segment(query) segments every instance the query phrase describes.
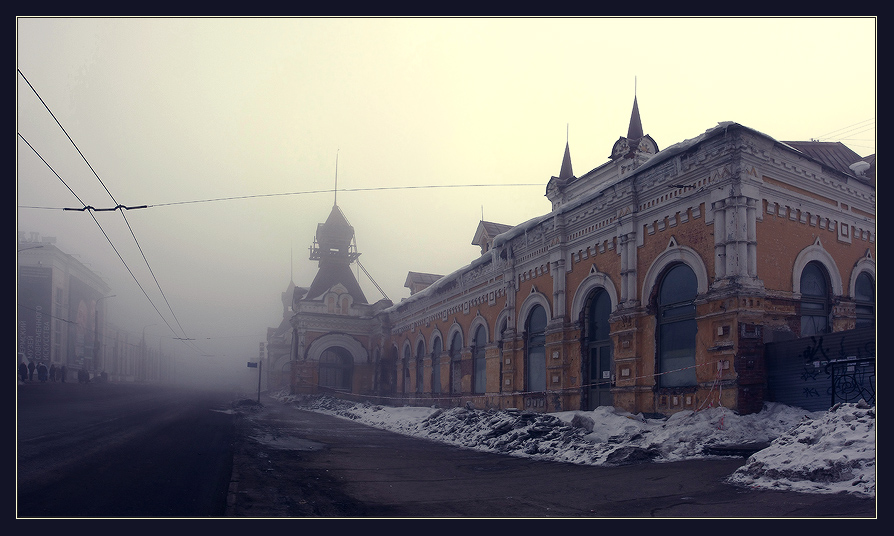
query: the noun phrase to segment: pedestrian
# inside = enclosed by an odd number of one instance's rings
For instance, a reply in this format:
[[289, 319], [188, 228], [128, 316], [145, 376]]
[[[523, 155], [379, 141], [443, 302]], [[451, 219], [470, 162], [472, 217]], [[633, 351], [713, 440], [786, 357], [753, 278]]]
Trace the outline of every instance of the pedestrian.
[[21, 379], [22, 382], [27, 381], [28, 377], [28, 369], [24, 362], [20, 362], [19, 367], [19, 375]]
[[29, 381], [33, 381], [33, 377], [34, 373], [36, 367], [33, 361], [29, 361], [28, 366], [28, 377]]
[[56, 381], [56, 377], [57, 371], [55, 363], [51, 363], [51, 365], [49, 369], [49, 378], [51, 382], [55, 382]]
[[60, 373], [61, 381], [62, 382], [64, 383], [66, 381], [67, 367], [63, 364], [60, 369]]
[[48, 369], [44, 362], [40, 362], [37, 367], [38, 377], [40, 382], [45, 383], [48, 378]]

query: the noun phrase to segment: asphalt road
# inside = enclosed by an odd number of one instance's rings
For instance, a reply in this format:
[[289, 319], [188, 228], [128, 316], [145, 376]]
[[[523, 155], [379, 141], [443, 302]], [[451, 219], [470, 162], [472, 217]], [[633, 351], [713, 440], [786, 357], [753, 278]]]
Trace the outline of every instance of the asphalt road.
[[205, 390], [200, 391], [152, 385], [119, 384], [39, 383], [18, 386], [17, 405], [17, 518], [41, 518], [220, 517], [224, 515], [232, 467], [234, 436], [234, 414], [226, 412], [235, 395]]
[[549, 518], [601, 517], [606, 518], [793, 518], [876, 517], [876, 501], [845, 495], [821, 495], [737, 488], [723, 482], [745, 460], [738, 458], [609, 467], [580, 466], [479, 452], [380, 430], [348, 420], [311, 412], [262, 396], [260, 405], [231, 393], [145, 385], [55, 383], [18, 386], [17, 518]]

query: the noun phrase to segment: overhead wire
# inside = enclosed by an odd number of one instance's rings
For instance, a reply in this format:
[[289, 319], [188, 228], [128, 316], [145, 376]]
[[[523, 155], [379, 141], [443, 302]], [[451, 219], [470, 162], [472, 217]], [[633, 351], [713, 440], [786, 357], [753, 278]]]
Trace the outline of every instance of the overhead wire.
[[[87, 206], [82, 208], [60, 207], [34, 206], [20, 205], [19, 208], [72, 211], [93, 211], [97, 212], [119, 210], [129, 210], [151, 208], [189, 204], [207, 203], [269, 197], [305, 195], [334, 193], [334, 189], [321, 189], [292, 192], [285, 192], [265, 194], [255, 194], [236, 196], [179, 201], [131, 206], [120, 205], [108, 208], [98, 208]], [[499, 187], [544, 186], [539, 183], [514, 183], [498, 184], [464, 184], [442, 185], [422, 185], [377, 187], [338, 189], [343, 192], [363, 192], [393, 190], [428, 189], [453, 188], [478, 188]]]
[[[16, 70], [62, 131], [106, 192], [115, 204], [122, 207], [111, 193], [88, 160], [50, 108], [20, 69]], [[116, 209], [121, 215], [155, 283], [171, 314], [181, 331], [185, 336], [184, 330], [160, 284], [128, 220], [123, 210]], [[115, 246], [108, 235], [96, 219], [93, 213], [89, 211], [93, 219], [109, 243], [150, 303], [171, 331], [176, 334], [176, 332], [151, 299]], [[58, 173], [46, 161], [24, 137], [18, 134], [58, 178], [62, 180]], [[76, 194], [75, 197], [83, 204], [85, 211], [87, 206]], [[61, 182], [74, 194], [73, 190], [63, 181]]]
[[[118, 256], [125, 268], [131, 276], [159, 315], [168, 326], [174, 332], [173, 328], [168, 323], [139, 281], [133, 272], [130, 267], [109, 237], [105, 230], [96, 218], [94, 214], [90, 213], [91, 217], [107, 240], [114, 251]], [[65, 182], [55, 170], [31, 144], [19, 133], [19, 137], [28, 145], [54, 175], [65, 184]], [[69, 189], [72, 193], [80, 201], [79, 197], [70, 187]]]

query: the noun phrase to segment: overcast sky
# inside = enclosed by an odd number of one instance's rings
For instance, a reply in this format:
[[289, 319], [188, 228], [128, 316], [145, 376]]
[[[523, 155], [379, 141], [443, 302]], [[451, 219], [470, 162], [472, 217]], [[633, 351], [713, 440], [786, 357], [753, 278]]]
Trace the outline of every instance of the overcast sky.
[[[877, 20], [870, 18], [573, 18], [408, 18], [17, 18], [17, 231], [56, 237], [56, 245], [102, 275], [116, 296], [107, 302], [119, 325], [170, 341], [179, 336], [197, 339], [179, 353], [200, 352], [241, 363], [258, 355], [258, 344], [282, 318], [281, 294], [291, 281], [309, 287], [318, 267], [307, 256], [318, 222], [324, 222], [336, 200], [354, 228], [361, 263], [394, 303], [410, 294], [403, 284], [409, 271], [448, 274], [474, 260], [480, 251], [470, 243], [480, 219], [515, 225], [551, 211], [544, 194], [549, 177], [558, 175], [567, 139], [576, 176], [605, 163], [615, 140], [626, 133], [635, 91], [645, 131], [663, 148], [698, 135], [722, 121], [735, 121], [781, 140], [841, 141], [863, 156], [875, 153]], [[147, 209], [92, 213], [60, 210], [85, 204], [98, 208], [147, 205]], [[383, 296], [361, 271], [357, 277], [371, 303]]]

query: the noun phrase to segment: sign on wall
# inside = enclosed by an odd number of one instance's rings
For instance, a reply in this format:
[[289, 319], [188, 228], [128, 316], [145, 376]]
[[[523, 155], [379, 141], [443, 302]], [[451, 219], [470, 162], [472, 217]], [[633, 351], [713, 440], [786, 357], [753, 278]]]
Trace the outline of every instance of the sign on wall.
[[51, 268], [23, 266], [19, 268], [18, 295], [18, 324], [17, 329], [18, 353], [23, 354], [26, 361], [30, 360], [50, 362], [52, 356], [51, 351], [52, 273]]

